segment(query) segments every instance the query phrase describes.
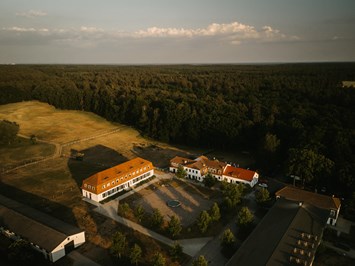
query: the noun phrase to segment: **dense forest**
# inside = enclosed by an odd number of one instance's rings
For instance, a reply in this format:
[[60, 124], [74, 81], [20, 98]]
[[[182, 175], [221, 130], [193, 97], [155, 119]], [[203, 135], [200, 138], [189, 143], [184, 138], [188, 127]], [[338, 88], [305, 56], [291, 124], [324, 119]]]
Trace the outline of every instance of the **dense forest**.
[[280, 173], [298, 175], [311, 185], [332, 187], [334, 191], [347, 196], [355, 190], [355, 160], [353, 152], [355, 145], [355, 88], [342, 88], [342, 81], [355, 79], [355, 63], [330, 63], [326, 64], [227, 65], [129, 66], [22, 65], [18, 66], [0, 66], [0, 104], [29, 100], [37, 100], [51, 104], [58, 108], [91, 111], [109, 120], [132, 125], [146, 135], [158, 140], [168, 142], [238, 151], [248, 150], [254, 154], [257, 159], [256, 167], [264, 174]]

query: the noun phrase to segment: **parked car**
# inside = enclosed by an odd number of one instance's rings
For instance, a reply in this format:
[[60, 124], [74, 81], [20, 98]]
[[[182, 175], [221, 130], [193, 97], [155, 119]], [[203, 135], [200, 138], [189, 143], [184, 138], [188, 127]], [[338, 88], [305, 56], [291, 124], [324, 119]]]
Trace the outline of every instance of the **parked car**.
[[257, 185], [263, 188], [268, 188], [268, 185], [264, 183], [260, 183]]
[[344, 243], [340, 242], [336, 242], [335, 241], [334, 246], [346, 251], [350, 251], [351, 247], [350, 249], [350, 246]]

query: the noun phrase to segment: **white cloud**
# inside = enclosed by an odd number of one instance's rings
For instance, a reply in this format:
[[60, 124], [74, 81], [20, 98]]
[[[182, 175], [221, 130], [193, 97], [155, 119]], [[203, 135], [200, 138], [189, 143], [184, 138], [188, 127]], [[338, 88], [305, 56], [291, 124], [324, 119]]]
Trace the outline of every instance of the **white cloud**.
[[135, 32], [133, 36], [142, 38], [149, 37], [155, 38], [158, 37], [188, 37], [188, 38], [209, 36], [222, 37], [229, 40], [233, 44], [239, 44], [243, 41], [249, 41], [253, 40], [258, 41], [269, 41], [292, 40], [296, 40], [299, 38], [296, 36], [289, 36], [280, 32], [280, 31], [269, 26], [265, 26], [258, 30], [253, 26], [244, 24], [237, 22], [233, 22], [228, 24], [223, 24], [213, 23], [209, 25], [205, 28], [189, 29], [181, 28], [166, 28], [152, 27], [145, 30], [140, 30]]
[[22, 12], [18, 12], [17, 11], [16, 16], [19, 16], [29, 18], [33, 18], [38, 17], [47, 16], [47, 13], [43, 11], [39, 10], [28, 10], [30, 11]]
[[4, 28], [2, 28], [3, 31], [14, 32], [20, 33], [23, 32], [49, 32], [49, 29], [45, 28], [40, 28], [38, 29], [30, 27], [32, 28], [16, 27], [15, 25], [14, 27]]
[[93, 47], [100, 43], [107, 42], [118, 42], [124, 39], [131, 40], [142, 40], [146, 38], [161, 40], [164, 39], [168, 40], [172, 38], [176, 38], [189, 41], [190, 39], [203, 40], [206, 42], [216, 42], [237, 45], [247, 42], [267, 42], [288, 41], [297, 40], [298, 37], [285, 34], [269, 26], [265, 26], [260, 29], [258, 29], [253, 26], [244, 24], [237, 22], [223, 24], [213, 23], [204, 28], [172, 28], [152, 27], [144, 30], [140, 30], [133, 32], [126, 32], [114, 30], [106, 30], [98, 27], [90, 26], [82, 26], [78, 28], [64, 28], [54, 29], [26, 27], [21, 27], [17, 26], [1, 29], [10, 36], [12, 32], [18, 35], [24, 34], [23, 41], [30, 34], [39, 36], [46, 36], [45, 42], [51, 41], [69, 44], [73, 44], [76, 46]]

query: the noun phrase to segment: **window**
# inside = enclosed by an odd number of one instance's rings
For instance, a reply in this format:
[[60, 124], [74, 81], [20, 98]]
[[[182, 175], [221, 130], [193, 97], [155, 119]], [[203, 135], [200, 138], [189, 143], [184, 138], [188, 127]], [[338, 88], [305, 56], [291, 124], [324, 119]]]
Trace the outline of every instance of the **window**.
[[87, 184], [84, 184], [85, 189], [87, 186]]
[[107, 183], [107, 187], [111, 186], [110, 185], [110, 183]]
[[115, 181], [112, 181], [112, 185], [115, 185]]
[[116, 179], [116, 183], [120, 182], [119, 181], [119, 179]]
[[103, 185], [102, 187], [104, 190], [105, 186], [105, 185]]

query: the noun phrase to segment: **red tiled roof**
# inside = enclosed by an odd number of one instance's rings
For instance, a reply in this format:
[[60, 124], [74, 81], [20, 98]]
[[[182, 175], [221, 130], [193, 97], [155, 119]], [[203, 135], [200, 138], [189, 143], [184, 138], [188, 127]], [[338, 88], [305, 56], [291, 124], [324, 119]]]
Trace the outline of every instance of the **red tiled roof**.
[[319, 208], [326, 209], [334, 209], [336, 210], [340, 208], [341, 202], [339, 198], [333, 197], [328, 196], [315, 193], [297, 188], [296, 187], [286, 186], [280, 190], [275, 193], [276, 196], [282, 197], [291, 200], [301, 202], [305, 202], [315, 206]]
[[232, 166], [227, 166], [223, 173], [224, 175], [248, 181], [252, 181], [254, 176], [256, 172], [254, 171], [249, 170], [241, 168], [237, 168]]
[[[120, 184], [125, 182], [153, 169], [154, 168], [151, 162], [139, 157], [136, 158], [118, 165], [95, 174], [83, 180], [82, 189], [89, 190], [96, 194], [106, 191], [111, 189], [111, 185], [116, 186]], [[88, 184], [91, 187], [95, 187], [95, 189], [88, 189]], [[114, 184], [111, 183], [114, 182]], [[105, 187], [102, 186], [105, 185]]]

